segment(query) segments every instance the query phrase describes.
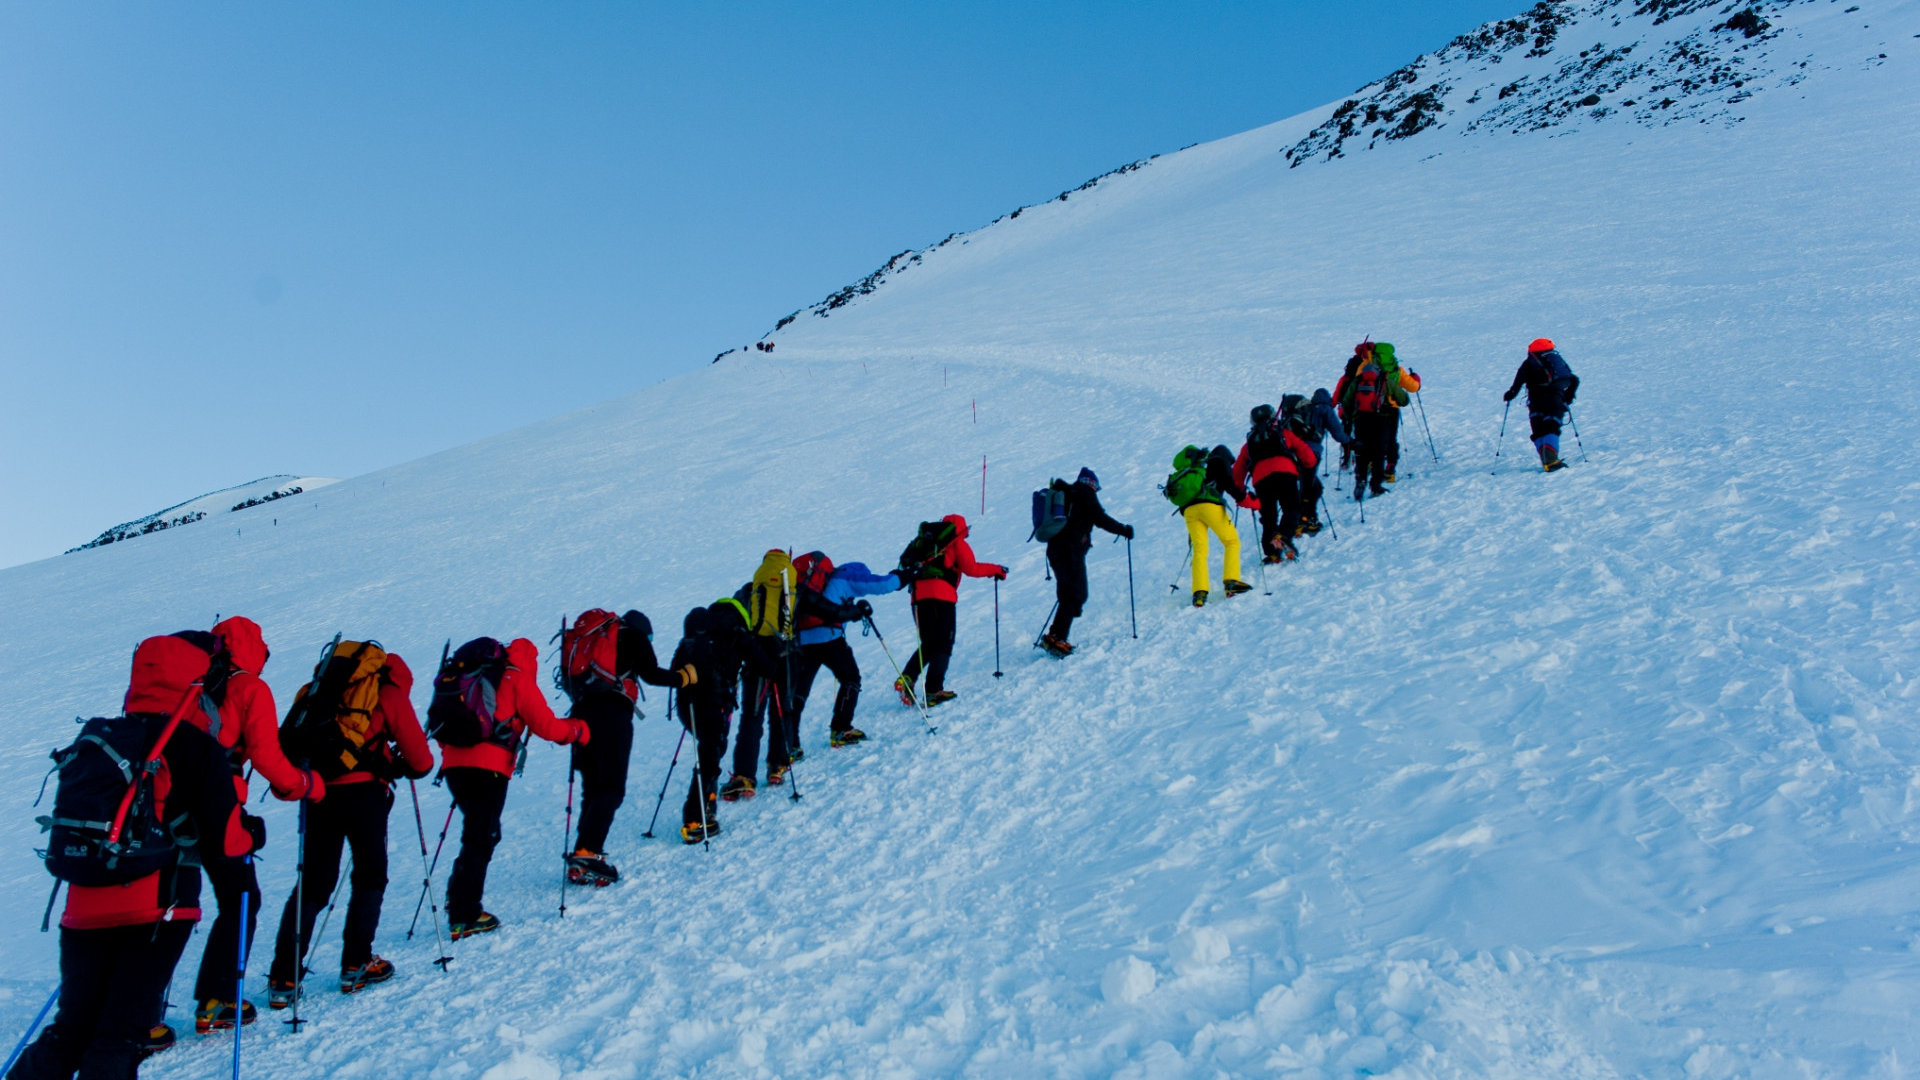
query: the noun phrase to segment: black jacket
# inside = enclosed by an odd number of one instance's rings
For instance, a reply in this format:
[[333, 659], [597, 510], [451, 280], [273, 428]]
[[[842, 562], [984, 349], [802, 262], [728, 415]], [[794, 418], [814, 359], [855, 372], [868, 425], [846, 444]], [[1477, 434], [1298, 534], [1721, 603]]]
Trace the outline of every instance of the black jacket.
[[1123, 535], [1126, 527], [1107, 513], [1100, 502], [1096, 491], [1082, 482], [1061, 485], [1064, 491], [1067, 511], [1067, 522], [1060, 532], [1046, 542], [1050, 553], [1064, 553], [1083, 552], [1091, 548], [1091, 532], [1096, 526], [1114, 535]]
[[1540, 353], [1530, 353], [1519, 367], [1506, 396], [1509, 402], [1524, 385], [1527, 392], [1529, 412], [1537, 415], [1559, 417], [1565, 414], [1577, 391], [1579, 380], [1555, 349]]
[[1233, 470], [1235, 455], [1226, 445], [1217, 445], [1209, 454], [1207, 465], [1207, 482], [1223, 494], [1231, 497], [1237, 502], [1244, 502], [1247, 498], [1246, 490], [1234, 479]]
[[670, 662], [675, 671], [690, 664], [695, 670], [698, 682], [682, 694], [682, 702], [697, 698], [723, 710], [733, 710], [738, 704], [736, 688], [744, 668], [767, 678], [780, 674], [780, 658], [769, 650], [771, 642], [752, 633], [734, 602], [725, 600], [690, 611], [683, 624], [684, 635]]

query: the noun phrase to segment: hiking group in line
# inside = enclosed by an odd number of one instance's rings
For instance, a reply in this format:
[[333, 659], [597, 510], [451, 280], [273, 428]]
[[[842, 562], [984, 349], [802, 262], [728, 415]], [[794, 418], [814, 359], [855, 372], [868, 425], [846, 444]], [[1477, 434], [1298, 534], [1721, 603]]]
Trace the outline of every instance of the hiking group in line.
[[[298, 873], [277, 925], [267, 984], [269, 1008], [298, 1012], [317, 920], [332, 910], [345, 851], [351, 858], [338, 989], [351, 994], [394, 977], [394, 965], [372, 951], [388, 879], [388, 821], [402, 779], [410, 791], [423, 870], [421, 899], [441, 935], [434, 871], [415, 783], [438, 768], [453, 801], [439, 840], [444, 845], [457, 809], [463, 826], [444, 892], [447, 942], [498, 929], [482, 900], [510, 783], [534, 737], [570, 747], [568, 818], [576, 776], [581, 788], [580, 820], [565, 861], [565, 885], [610, 886], [620, 875], [604, 852], [624, 794], [642, 684], [666, 689], [681, 731], [667, 785], [690, 733], [696, 748], [679, 833], [686, 844], [705, 844], [721, 832], [717, 803], [751, 800], [763, 784], [798, 794], [791, 768], [803, 759], [803, 710], [823, 668], [837, 683], [826, 734], [830, 748], [855, 747], [868, 737], [853, 723], [863, 680], [845, 631], [854, 623], [880, 640], [901, 704], [926, 712], [956, 697], [945, 681], [955, 641], [958, 588], [966, 576], [993, 580], [998, 661], [998, 587], [1009, 568], [975, 557], [962, 515], [923, 523], [890, 572], [877, 575], [864, 564], [769, 549], [748, 582], [732, 595], [688, 611], [669, 663], [658, 663], [651, 621], [639, 611], [588, 610], [561, 625], [552, 680], [571, 706], [558, 716], [541, 689], [539, 647], [529, 638], [479, 638], [442, 653], [424, 726], [412, 706], [413, 675], [406, 661], [372, 641], [332, 640], [282, 719], [260, 673], [271, 655], [259, 625], [242, 616], [138, 643], [121, 716], [88, 720], [74, 744], [54, 752], [56, 783], [44, 861], [55, 878], [46, 921], [64, 884], [55, 1018], [29, 1046], [24, 1036], [5, 1080], [135, 1076], [139, 1061], [173, 1044], [164, 998], [201, 912], [202, 870], [217, 904], [194, 986], [196, 1032], [239, 1030], [257, 1018], [242, 992], [262, 899], [251, 857], [266, 845], [265, 821], [244, 811], [253, 772], [278, 799], [299, 803]], [[1399, 414], [1422, 384], [1385, 343], [1362, 342], [1334, 388], [1254, 407], [1241, 449], [1182, 447], [1162, 491], [1187, 526], [1194, 607], [1209, 598], [1208, 536], [1221, 541], [1225, 595], [1245, 594], [1238, 533], [1225, 501], [1258, 514], [1261, 566], [1297, 560], [1296, 539], [1322, 531], [1324, 442], [1331, 436], [1353, 467], [1353, 499], [1381, 496], [1397, 478]], [[1098, 475], [1084, 467], [1071, 483], [1056, 479], [1033, 495], [1034, 538], [1044, 542], [1057, 602], [1035, 645], [1058, 659], [1072, 655], [1071, 628], [1090, 598], [1086, 562], [1096, 527], [1130, 543], [1136, 532], [1101, 506]], [[1548, 339], [1534, 340], [1504, 400], [1526, 389], [1534, 446], [1546, 472], [1562, 468], [1557, 439], [1579, 383]], [[874, 623], [870, 598], [909, 589], [918, 645], [902, 668]]]

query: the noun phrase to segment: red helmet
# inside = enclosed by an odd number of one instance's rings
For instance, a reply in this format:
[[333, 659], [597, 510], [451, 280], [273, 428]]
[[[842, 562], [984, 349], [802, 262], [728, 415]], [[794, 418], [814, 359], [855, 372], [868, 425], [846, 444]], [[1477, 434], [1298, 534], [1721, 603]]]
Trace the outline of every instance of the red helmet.
[[1528, 347], [1529, 353], [1540, 353], [1555, 350], [1555, 343], [1549, 338], [1541, 337], [1532, 341]]

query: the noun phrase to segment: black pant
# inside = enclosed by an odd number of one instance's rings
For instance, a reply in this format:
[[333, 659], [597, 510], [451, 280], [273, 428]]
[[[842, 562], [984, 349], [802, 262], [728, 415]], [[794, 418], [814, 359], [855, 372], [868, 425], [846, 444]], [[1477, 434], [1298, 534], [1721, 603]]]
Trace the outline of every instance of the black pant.
[[793, 745], [797, 728], [786, 684], [786, 666], [791, 660], [783, 660], [782, 674], [778, 677], [766, 678], [750, 674], [743, 677], [740, 725], [734, 737], [734, 772], [747, 777], [756, 776], [764, 730], [766, 746], [766, 762], [769, 770], [789, 764], [789, 747]]
[[1063, 641], [1068, 637], [1073, 621], [1081, 615], [1089, 595], [1089, 587], [1086, 566], [1087, 549], [1076, 544], [1068, 545], [1048, 544], [1047, 559], [1055, 577], [1058, 609], [1050, 629], [1051, 636]]
[[461, 846], [450, 873], [446, 896], [447, 917], [450, 923], [473, 922], [483, 911], [482, 900], [490, 860], [501, 837], [500, 824], [510, 777], [488, 769], [473, 767], [456, 767], [443, 770], [446, 784], [462, 815]]
[[819, 671], [824, 667], [830, 671], [839, 684], [830, 721], [830, 732], [843, 732], [852, 728], [852, 721], [861, 689], [861, 676], [850, 646], [843, 636], [824, 642], [801, 646], [793, 696], [795, 705], [793, 720], [795, 742], [801, 713]]
[[1537, 440], [1548, 435], [1558, 435], [1562, 433], [1561, 416], [1552, 414], [1529, 412], [1529, 420], [1532, 439]]
[[1373, 493], [1378, 494], [1383, 488], [1386, 469], [1387, 442], [1389, 432], [1385, 412], [1360, 412], [1355, 415], [1353, 429], [1355, 447], [1354, 458], [1354, 494], [1357, 499], [1371, 486]]
[[[161, 923], [92, 930], [60, 929], [60, 993], [56, 1016], [7, 1074], [7, 1080], [68, 1080], [77, 1074], [80, 1080], [133, 1080], [149, 1028], [161, 1014], [166, 987], [192, 933], [192, 922]], [[224, 997], [231, 998], [238, 975], [230, 971]]]
[[723, 705], [702, 694], [684, 694], [677, 700], [682, 724], [691, 728], [695, 736], [698, 762], [683, 808], [683, 824], [694, 824], [703, 821], [701, 806], [703, 795], [710, 808], [717, 793], [717, 786], [727, 743], [731, 714]]
[[929, 598], [914, 601], [913, 607], [920, 645], [904, 669], [903, 675], [910, 686], [916, 682], [924, 665], [926, 675], [925, 692], [928, 697], [942, 691], [956, 633], [956, 604], [951, 601]]
[[1319, 504], [1324, 492], [1324, 485], [1315, 470], [1300, 478], [1298, 502], [1299, 514], [1301, 518], [1311, 521], [1317, 521]]
[[360, 782], [330, 786], [321, 802], [307, 806], [304, 881], [287, 900], [280, 920], [269, 978], [283, 982], [294, 982], [296, 967], [304, 952], [311, 949], [313, 930], [319, 912], [328, 907], [338, 881], [343, 846], [350, 845], [352, 861], [350, 890], [344, 923], [342, 967], [356, 967], [370, 961], [388, 878], [387, 829], [394, 794], [383, 782]]
[[237, 988], [237, 969], [242, 956], [240, 906], [242, 894], [246, 895], [245, 941], [249, 954], [255, 937], [262, 896], [251, 860], [217, 861], [205, 868], [218, 904], [218, 913], [210, 929], [196, 983], [195, 996], [198, 1001], [213, 999], [232, 1002]]
[[1281, 538], [1290, 541], [1298, 524], [1300, 504], [1298, 479], [1294, 474], [1281, 472], [1267, 475], [1256, 484], [1255, 493], [1260, 503], [1261, 548], [1263, 557], [1271, 557], [1279, 552]]
[[577, 848], [598, 854], [605, 852], [605, 841], [625, 796], [634, 726], [634, 704], [624, 696], [612, 693], [591, 693], [583, 697], [570, 712], [570, 717], [586, 721], [591, 733], [589, 744], [571, 747], [571, 768], [580, 774], [581, 796]]
[[1386, 472], [1390, 474], [1397, 472], [1397, 464], [1400, 454], [1400, 447], [1398, 441], [1398, 429], [1400, 425], [1401, 409], [1389, 406], [1382, 409], [1382, 416], [1384, 431], [1382, 438], [1382, 448]]

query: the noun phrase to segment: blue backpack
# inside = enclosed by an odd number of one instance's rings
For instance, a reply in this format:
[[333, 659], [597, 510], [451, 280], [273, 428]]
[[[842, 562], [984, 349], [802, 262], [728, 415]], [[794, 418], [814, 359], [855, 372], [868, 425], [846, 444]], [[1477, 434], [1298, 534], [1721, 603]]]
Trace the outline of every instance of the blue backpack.
[[1069, 516], [1065, 482], [1054, 478], [1047, 487], [1032, 493], [1032, 516], [1033, 530], [1031, 538], [1047, 543], [1065, 529]]

